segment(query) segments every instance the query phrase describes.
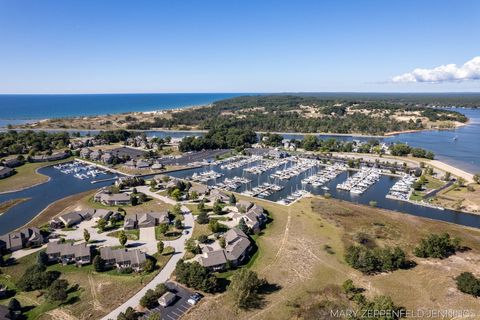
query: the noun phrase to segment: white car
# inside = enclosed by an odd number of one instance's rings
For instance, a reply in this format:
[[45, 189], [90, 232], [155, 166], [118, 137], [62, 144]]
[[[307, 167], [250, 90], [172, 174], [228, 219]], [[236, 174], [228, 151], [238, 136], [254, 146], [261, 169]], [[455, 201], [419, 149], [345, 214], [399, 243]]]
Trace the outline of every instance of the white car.
[[196, 305], [202, 298], [203, 296], [199, 293], [197, 292], [192, 295], [191, 295], [187, 301], [188, 303], [192, 305]]

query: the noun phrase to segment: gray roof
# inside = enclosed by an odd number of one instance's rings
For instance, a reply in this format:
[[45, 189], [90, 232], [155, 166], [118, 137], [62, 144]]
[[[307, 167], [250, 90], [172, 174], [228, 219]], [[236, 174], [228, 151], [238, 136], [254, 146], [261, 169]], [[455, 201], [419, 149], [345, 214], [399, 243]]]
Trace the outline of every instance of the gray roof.
[[60, 256], [68, 256], [72, 255], [78, 257], [90, 256], [90, 248], [84, 243], [80, 244], [66, 243], [53, 242], [49, 242], [47, 246], [46, 253], [49, 254], [60, 254]]
[[59, 218], [66, 224], [69, 225], [71, 225], [79, 223], [85, 219], [80, 211], [73, 211], [60, 216]]
[[217, 250], [213, 251], [207, 252], [202, 255], [200, 259], [200, 264], [205, 267], [212, 267], [225, 264], [227, 261], [224, 250]]
[[125, 193], [116, 193], [114, 194], [102, 194], [101, 197], [101, 201], [109, 202], [113, 201], [114, 202], [130, 201], [130, 195], [129, 195]]
[[96, 209], [93, 214], [92, 217], [97, 218], [101, 218], [108, 219], [113, 212], [111, 210], [103, 209]]
[[13, 171], [13, 169], [8, 167], [2, 166], [0, 166], [0, 175], [4, 175], [9, 174]]
[[134, 265], [140, 265], [146, 261], [146, 256], [143, 252], [138, 249], [130, 250], [132, 251], [127, 251], [127, 249], [113, 249], [110, 247], [104, 247], [100, 249], [100, 254], [102, 259], [107, 260], [113, 260], [119, 264], [124, 264], [128, 263]]
[[233, 243], [226, 246], [225, 250], [225, 254], [228, 260], [236, 260], [240, 258], [250, 246], [250, 241], [245, 238], [241, 238], [239, 239]]

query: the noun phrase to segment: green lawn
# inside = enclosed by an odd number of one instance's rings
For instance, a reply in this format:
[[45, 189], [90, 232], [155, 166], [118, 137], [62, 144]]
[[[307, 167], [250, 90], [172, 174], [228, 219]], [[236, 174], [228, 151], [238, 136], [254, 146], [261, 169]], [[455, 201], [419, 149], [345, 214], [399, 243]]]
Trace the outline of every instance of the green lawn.
[[[127, 235], [127, 239], [130, 240], [138, 240], [140, 231], [137, 229], [133, 229], [135, 230], [125, 230], [125, 234]], [[121, 230], [116, 230], [118, 231], [114, 231], [107, 234], [107, 236], [118, 238], [121, 232]]]
[[9, 177], [0, 180], [0, 192], [4, 192], [9, 191], [16, 190], [32, 186], [41, 183], [48, 181], [48, 176], [43, 175], [36, 172], [36, 170], [42, 167], [48, 166], [64, 162], [72, 161], [74, 157], [69, 157], [69, 158], [57, 161], [49, 162], [27, 163], [14, 169], [17, 170], [15, 174]]

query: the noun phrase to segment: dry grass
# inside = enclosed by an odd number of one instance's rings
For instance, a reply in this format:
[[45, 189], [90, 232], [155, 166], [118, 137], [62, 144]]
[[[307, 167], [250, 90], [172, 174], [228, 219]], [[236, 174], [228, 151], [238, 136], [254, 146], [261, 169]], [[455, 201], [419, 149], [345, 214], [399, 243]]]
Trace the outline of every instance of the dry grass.
[[474, 191], [468, 191], [467, 187], [449, 188], [441, 192], [437, 196], [435, 199], [435, 203], [450, 208], [457, 210], [462, 210], [474, 213], [480, 213], [480, 184], [471, 184], [470, 186], [474, 188]]
[[[456, 288], [453, 278], [461, 272], [469, 271], [480, 276], [480, 231], [451, 224], [433, 221], [412, 216], [335, 200], [315, 198], [305, 199], [289, 207], [281, 206], [263, 201], [257, 201], [271, 212], [274, 221], [257, 240], [260, 250], [258, 257], [251, 268], [270, 282], [279, 285], [281, 289], [263, 297], [263, 307], [247, 311], [235, 310], [227, 294], [209, 297], [185, 317], [189, 319], [205, 318], [214, 319], [276, 319], [309, 318], [309, 310], [316, 307], [321, 300], [325, 298], [327, 292], [336, 292], [338, 285], [348, 278], [353, 279], [356, 285], [366, 289], [365, 294], [370, 297], [381, 294], [390, 295], [396, 303], [409, 309], [432, 308], [470, 309], [480, 312], [480, 308], [475, 298], [460, 293]], [[367, 276], [350, 268], [343, 260], [344, 248], [353, 242], [355, 237], [360, 232], [365, 233], [373, 239], [375, 245], [400, 245], [417, 264], [415, 268], [371, 276]], [[463, 244], [473, 249], [442, 260], [418, 259], [411, 255], [412, 250], [421, 237], [432, 232], [448, 232], [452, 235], [462, 237]], [[338, 295], [334, 302], [338, 304], [345, 303]], [[333, 254], [328, 253], [324, 248], [325, 244], [331, 248]]]

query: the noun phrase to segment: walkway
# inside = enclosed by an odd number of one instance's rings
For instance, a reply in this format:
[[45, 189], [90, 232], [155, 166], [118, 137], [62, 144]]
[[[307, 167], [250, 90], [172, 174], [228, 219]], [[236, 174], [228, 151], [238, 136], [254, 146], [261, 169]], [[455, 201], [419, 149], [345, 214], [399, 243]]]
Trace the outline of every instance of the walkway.
[[[140, 300], [145, 294], [148, 289], [155, 289], [156, 286], [161, 283], [165, 283], [171, 276], [175, 269], [177, 262], [182, 259], [185, 253], [184, 245], [186, 240], [190, 238], [192, 234], [194, 223], [194, 218], [190, 211], [184, 206], [182, 206], [182, 211], [189, 212], [184, 214], [184, 223], [185, 229], [189, 229], [188, 234], [183, 234], [179, 239], [171, 241], [165, 241], [165, 246], [170, 246], [175, 248], [175, 253], [156, 277], [136, 294], [117, 308], [102, 318], [103, 320], [112, 319], [117, 319], [118, 315], [129, 307], [134, 308], [139, 305]], [[159, 199], [168, 203], [172, 202], [175, 204], [176, 202], [170, 199], [170, 201], [166, 201], [168, 198], [149, 191], [147, 186], [137, 188], [139, 192], [143, 192], [149, 196]]]

